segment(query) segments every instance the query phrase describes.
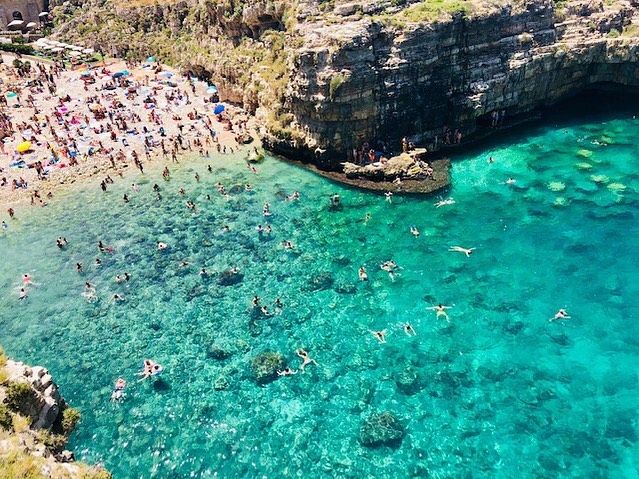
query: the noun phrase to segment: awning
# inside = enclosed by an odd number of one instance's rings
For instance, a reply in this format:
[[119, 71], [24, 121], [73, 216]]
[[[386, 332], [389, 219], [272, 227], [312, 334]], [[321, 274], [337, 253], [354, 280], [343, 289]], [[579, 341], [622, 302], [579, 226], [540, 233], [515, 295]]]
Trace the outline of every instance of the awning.
[[7, 25], [9, 27], [16, 26], [20, 26], [24, 24], [24, 21], [22, 20], [14, 20]]

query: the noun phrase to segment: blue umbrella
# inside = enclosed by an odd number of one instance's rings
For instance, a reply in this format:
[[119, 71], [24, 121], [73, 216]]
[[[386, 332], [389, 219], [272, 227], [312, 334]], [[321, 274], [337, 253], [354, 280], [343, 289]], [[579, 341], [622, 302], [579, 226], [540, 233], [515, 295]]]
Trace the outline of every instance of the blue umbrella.
[[216, 86], [212, 86], [214, 85], [207, 87], [207, 93], [214, 93], [218, 91]]
[[218, 114], [222, 113], [225, 109], [225, 106], [223, 105], [217, 105], [214, 110], [214, 114]]
[[151, 63], [156, 62], [156, 57], [154, 56], [150, 56], [152, 57], [148, 57], [146, 60], [147, 63]]
[[7, 98], [13, 98], [19, 96], [15, 93], [13, 92], [9, 92], [11, 93], [6, 94]]
[[125, 75], [121, 72], [116, 72], [118, 73], [115, 73], [111, 76], [115, 79], [119, 78]]

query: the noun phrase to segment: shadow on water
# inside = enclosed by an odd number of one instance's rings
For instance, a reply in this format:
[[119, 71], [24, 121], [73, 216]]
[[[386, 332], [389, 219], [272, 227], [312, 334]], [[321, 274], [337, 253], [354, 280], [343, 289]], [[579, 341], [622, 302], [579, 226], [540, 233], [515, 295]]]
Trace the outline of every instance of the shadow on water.
[[639, 90], [611, 85], [604, 84], [596, 88], [586, 89], [575, 95], [560, 101], [546, 108], [539, 110], [540, 117], [526, 122], [522, 122], [511, 128], [506, 128], [498, 130], [486, 138], [471, 142], [453, 150], [442, 151], [444, 156], [448, 156], [453, 160], [457, 160], [467, 156], [478, 156], [490, 149], [500, 146], [515, 145], [526, 141], [531, 137], [541, 135], [550, 128], [563, 129], [574, 127], [587, 123], [602, 123], [614, 120], [631, 118], [639, 114]]

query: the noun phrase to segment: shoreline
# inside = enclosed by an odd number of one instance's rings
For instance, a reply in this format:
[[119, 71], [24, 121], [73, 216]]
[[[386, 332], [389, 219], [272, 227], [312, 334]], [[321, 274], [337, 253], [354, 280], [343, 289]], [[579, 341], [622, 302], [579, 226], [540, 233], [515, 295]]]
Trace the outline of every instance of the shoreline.
[[[36, 190], [45, 203], [60, 189], [78, 182], [98, 179], [100, 175], [117, 177], [135, 167], [131, 153], [137, 149], [143, 167], [160, 164], [164, 166], [174, 164], [169, 153], [165, 155], [151, 147], [148, 156], [139, 151], [142, 132], [133, 138], [119, 130], [117, 141], [95, 135], [89, 125], [99, 127], [98, 123], [108, 123], [108, 117], [100, 121], [92, 120], [86, 125], [80, 124], [77, 131], [69, 127], [77, 119], [88, 118], [83, 108], [88, 105], [90, 97], [106, 104], [105, 95], [122, 96], [122, 88], [109, 91], [95, 88], [100, 80], [109, 81], [111, 74], [100, 75], [101, 67], [90, 70], [97, 77], [92, 89], [84, 89], [79, 70], [69, 69], [60, 72], [56, 82], [72, 100], [66, 104], [71, 112], [65, 115], [63, 127], [59, 123], [49, 125], [44, 120], [63, 104], [58, 93], [49, 95], [42, 90], [37, 92], [25, 86], [27, 79], [34, 79], [33, 69], [28, 78], [19, 78], [10, 65], [14, 55], [2, 53], [6, 63], [0, 67], [0, 78], [6, 92], [17, 89], [20, 93], [14, 106], [12, 101], [0, 111], [8, 115], [14, 126], [13, 133], [4, 140], [4, 152], [0, 157], [0, 178], [6, 178], [8, 184], [0, 189], [0, 219], [7, 220], [9, 208], [22, 210], [25, 206], [39, 206], [29, 202]], [[204, 102], [207, 85], [199, 80], [194, 81], [195, 93], [187, 92], [188, 82], [170, 67], [162, 66], [162, 75], [170, 76], [178, 82], [172, 90], [166, 87], [157, 96], [163, 93], [171, 94], [183, 90], [193, 101], [167, 102], [166, 113], [159, 122], [166, 131], [166, 140], [170, 145], [170, 137], [183, 132], [179, 127], [183, 122], [184, 130], [183, 137], [189, 145], [176, 151], [179, 162], [198, 153], [197, 140], [201, 143], [200, 150], [205, 150], [213, 160], [225, 155], [220, 150], [234, 152], [260, 147], [254, 117], [232, 104], [221, 102], [225, 109], [224, 115], [234, 123], [245, 122], [247, 128], [228, 130], [216, 118], [209, 103]], [[40, 180], [32, 167], [11, 167], [16, 161], [23, 160], [28, 165], [38, 161], [47, 162], [51, 155], [50, 145], [61, 150], [72, 140], [84, 150], [88, 147], [81, 142], [87, 142], [98, 151], [92, 156], [76, 154], [77, 165], [66, 166], [70, 158], [60, 156], [62, 167], [51, 168]], [[161, 88], [162, 77], [157, 75], [150, 81], [151, 69], [144, 71], [148, 66], [131, 67], [131, 77], [140, 91]], [[154, 124], [144, 118], [148, 113], [140, 100], [132, 99], [133, 105], [124, 107], [125, 114], [138, 114], [142, 121], [133, 124], [136, 128], [149, 127], [151, 134]], [[25, 130], [31, 132], [34, 125], [42, 131], [32, 138], [33, 146], [26, 154], [18, 155], [14, 150], [24, 139]], [[212, 142], [200, 134], [201, 117], [208, 119], [216, 134]], [[113, 59], [105, 67], [110, 72], [129, 68], [124, 61]], [[236, 133], [248, 134], [254, 139], [249, 145], [236, 142]], [[27, 187], [12, 189], [11, 182], [22, 178], [27, 182]], [[123, 152], [122, 158], [117, 160], [114, 168], [109, 156]], [[36, 101], [28, 107], [25, 97], [31, 93]], [[191, 119], [186, 117], [193, 111], [199, 111], [199, 117]], [[33, 119], [34, 107], [37, 108], [38, 124]], [[54, 127], [61, 139], [51, 137]], [[41, 61], [43, 65], [49, 66], [51, 62]], [[98, 144], [107, 149], [97, 150]], [[32, 65], [38, 60], [30, 58]]]

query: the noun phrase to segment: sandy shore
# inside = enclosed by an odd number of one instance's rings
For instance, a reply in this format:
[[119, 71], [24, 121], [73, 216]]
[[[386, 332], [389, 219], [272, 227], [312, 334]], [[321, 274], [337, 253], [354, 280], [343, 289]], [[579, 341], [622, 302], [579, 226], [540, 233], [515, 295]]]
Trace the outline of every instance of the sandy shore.
[[[13, 128], [3, 142], [3, 150], [0, 154], [0, 179], [6, 179], [6, 186], [0, 186], [0, 220], [8, 220], [8, 208], [27, 206], [32, 203], [32, 197], [36, 191], [45, 204], [49, 193], [54, 196], [57, 188], [90, 178], [111, 176], [116, 182], [122, 172], [136, 168], [132, 155], [136, 153], [143, 166], [151, 162], [171, 164], [172, 141], [180, 132], [179, 125], [183, 126], [181, 135], [183, 142], [177, 153], [178, 157], [197, 155], [202, 150], [213, 158], [219, 156], [218, 143], [221, 151], [241, 148], [250, 149], [258, 145], [254, 119], [244, 111], [226, 103], [224, 115], [234, 124], [234, 131], [228, 131], [213, 113], [216, 104], [204, 103], [204, 98], [210, 98], [205, 82], [194, 81], [195, 94], [186, 79], [170, 68], [162, 66], [162, 72], [156, 74], [152, 65], [140, 65], [134, 68], [128, 68], [124, 61], [109, 60], [103, 73], [102, 64], [89, 70], [96, 81], [86, 87], [82, 77], [88, 75], [82, 70], [62, 70], [54, 80], [58, 90], [52, 95], [46, 87], [28, 86], [27, 82], [35, 80], [39, 74], [33, 61], [31, 74], [27, 77], [19, 77], [12, 66], [14, 56], [2, 54], [4, 64], [0, 66], [0, 76], [3, 92], [8, 101], [8, 107], [0, 106], [0, 112], [9, 117]], [[112, 74], [124, 70], [131, 72], [127, 79], [133, 84], [128, 88], [105, 89], [113, 82]], [[150, 109], [143, 99], [153, 92], [157, 106], [154, 110], [159, 117], [166, 136], [160, 137], [160, 123], [149, 119]], [[239, 145], [235, 136], [236, 132], [245, 132], [237, 127], [239, 121], [247, 121], [246, 132], [256, 139], [249, 145]], [[107, 114], [110, 110], [115, 115], [120, 114], [128, 124], [127, 130], [136, 129], [137, 135], [118, 130]], [[97, 120], [89, 108], [90, 98], [98, 96], [96, 103], [104, 108], [105, 118]], [[27, 167], [40, 160], [45, 166], [46, 175], [39, 179], [35, 169]], [[27, 139], [32, 145], [27, 153], [19, 153], [16, 148]], [[210, 119], [215, 138], [207, 130], [202, 119]], [[13, 188], [12, 183], [21, 179], [27, 183], [26, 188]], [[164, 156], [158, 142], [165, 140], [168, 155]], [[145, 136], [152, 137], [151, 146], [145, 147]], [[117, 140], [112, 140], [110, 134], [112, 128], [117, 134]], [[172, 93], [177, 97], [169, 101], [166, 95]], [[58, 161], [54, 163], [52, 150], [57, 153]], [[69, 161], [74, 158], [78, 165], [69, 166]], [[114, 169], [109, 156], [116, 157]], [[198, 140], [203, 144], [200, 148], [193, 144]], [[35, 205], [41, 205], [40, 199], [34, 198]], [[19, 94], [7, 98], [9, 91]], [[141, 119], [129, 118], [136, 113]], [[52, 63], [42, 62], [48, 69]], [[53, 115], [57, 112], [61, 115], [59, 120]], [[71, 100], [61, 102], [68, 95]], [[34, 99], [30, 106], [29, 95]], [[196, 114], [189, 120], [189, 113]]]

